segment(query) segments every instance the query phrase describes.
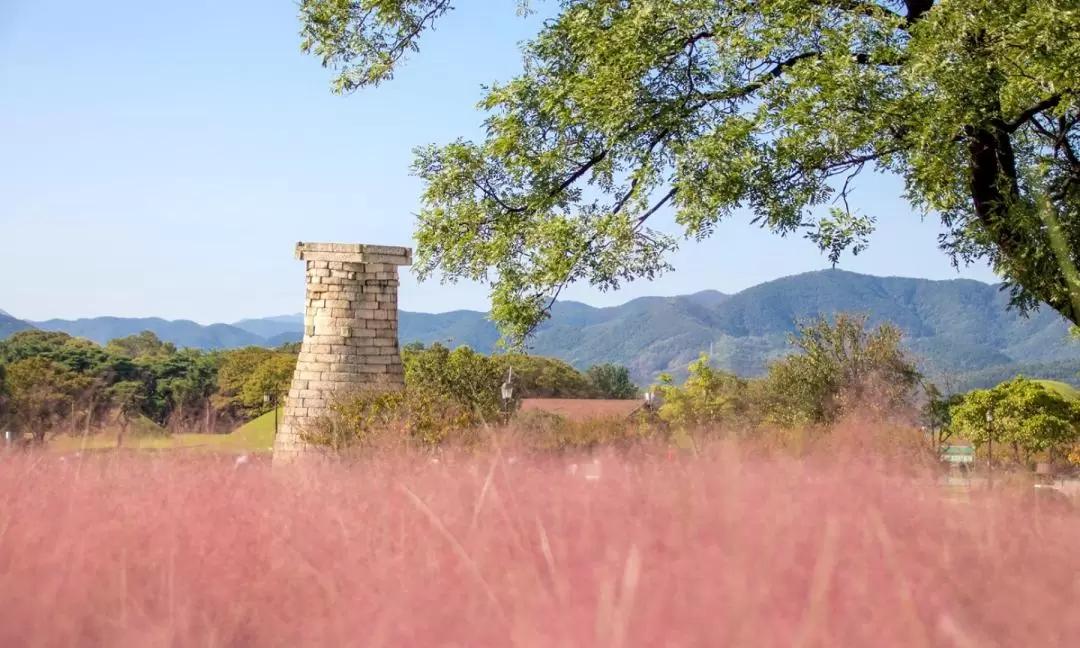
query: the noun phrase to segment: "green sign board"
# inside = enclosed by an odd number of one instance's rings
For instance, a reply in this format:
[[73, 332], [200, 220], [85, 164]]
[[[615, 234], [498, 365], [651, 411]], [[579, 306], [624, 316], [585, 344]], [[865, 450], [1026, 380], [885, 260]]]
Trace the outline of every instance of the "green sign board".
[[947, 446], [942, 449], [941, 454], [942, 460], [949, 463], [962, 464], [974, 463], [975, 455], [974, 447], [968, 446]]

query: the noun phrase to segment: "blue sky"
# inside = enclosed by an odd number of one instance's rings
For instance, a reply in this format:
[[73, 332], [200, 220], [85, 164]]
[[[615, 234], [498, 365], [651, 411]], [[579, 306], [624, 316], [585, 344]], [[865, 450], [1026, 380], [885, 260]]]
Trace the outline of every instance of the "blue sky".
[[[0, 0], [0, 242], [0, 307], [20, 317], [150, 316], [211, 322], [302, 311], [304, 270], [291, 254], [296, 240], [412, 245], [412, 214], [418, 209], [419, 181], [407, 174], [413, 146], [478, 135], [483, 115], [474, 109], [484, 83], [509, 80], [519, 69], [517, 43], [535, 33], [539, 18], [519, 19], [512, 0], [462, 0], [391, 83], [344, 98], [329, 93], [329, 72], [299, 50], [298, 22], [294, 2], [258, 0], [117, 1], [100, 3], [77, 0]], [[596, 305], [618, 304], [637, 296], [681, 294], [711, 288], [731, 293], [778, 277], [830, 266], [813, 244], [800, 238], [781, 239], [749, 225], [745, 217], [724, 223], [706, 243], [686, 242], [672, 260], [677, 270], [652, 283], [637, 283], [606, 295], [578, 285], [564, 296]], [[936, 247], [937, 223], [922, 220], [898, 199], [899, 183], [880, 177], [863, 179], [855, 206], [879, 216], [879, 231], [869, 252], [842, 260], [841, 268], [870, 274], [996, 280], [985, 266], [956, 271]], [[406, 310], [437, 312], [462, 308], [486, 310], [487, 287], [478, 285], [441, 286], [436, 279], [420, 284], [403, 271], [400, 304]]]

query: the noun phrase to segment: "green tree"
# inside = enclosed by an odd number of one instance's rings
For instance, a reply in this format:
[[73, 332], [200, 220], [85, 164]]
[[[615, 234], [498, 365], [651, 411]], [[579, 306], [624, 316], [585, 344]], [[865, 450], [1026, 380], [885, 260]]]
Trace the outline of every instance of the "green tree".
[[[297, 356], [289, 353], [275, 353], [256, 366], [243, 384], [242, 397], [245, 407], [260, 413], [271, 411], [276, 404], [280, 404], [280, 397], [288, 392], [291, 379], [297, 363]], [[264, 401], [264, 396], [270, 396], [272, 402], [268, 404]]]
[[951, 394], [945, 397], [934, 383], [924, 382], [923, 386], [925, 401], [921, 413], [923, 423], [931, 436], [935, 449], [940, 449], [953, 435], [954, 429], [951, 425], [952, 408], [959, 404], [963, 399], [963, 394]]
[[36, 443], [44, 443], [46, 436], [61, 420], [70, 415], [72, 405], [79, 390], [83, 388], [83, 377], [57, 362], [38, 356], [15, 362], [7, 366], [5, 382], [10, 398], [11, 415], [17, 430], [31, 433]]
[[14, 362], [30, 358], [42, 358], [58, 363], [78, 376], [72, 383], [72, 388], [77, 390], [69, 404], [70, 410], [68, 417], [72, 432], [81, 419], [84, 433], [89, 433], [95, 421], [105, 414], [108, 407], [107, 389], [117, 381], [134, 379], [137, 370], [135, 364], [127, 357], [109, 352], [91, 341], [73, 337], [65, 333], [30, 330], [18, 333], [0, 344], [0, 362]]
[[406, 344], [402, 347], [402, 353], [422, 352], [426, 347], [424, 343], [420, 341], [413, 341]]
[[10, 393], [8, 389], [6, 378], [6, 365], [0, 361], [0, 435], [10, 425], [11, 413]]
[[[992, 440], [1011, 449], [1014, 462], [1026, 462], [1034, 454], [1044, 452], [1059, 453], [1076, 443], [1080, 436], [1080, 404], [1070, 400], [1037, 382], [1020, 376], [987, 390], [975, 390], [965, 395], [960, 403], [950, 409], [952, 427], [956, 435], [965, 438], [978, 448]], [[987, 412], [992, 413], [992, 421], [987, 421]]]
[[156, 355], [148, 358], [148, 366], [154, 375], [156, 412], [158, 422], [162, 424], [171, 423], [175, 427], [193, 426], [193, 420], [198, 416], [204, 432], [209, 432], [212, 409], [211, 396], [216, 391], [220, 360], [220, 356], [213, 353], [209, 354], [193, 349], [185, 349], [166, 356]]
[[676, 387], [668, 375], [662, 375], [658, 391], [662, 401], [658, 412], [662, 419], [687, 429], [713, 424], [730, 422], [738, 416], [746, 413], [747, 399], [747, 383], [733, 375], [712, 368], [708, 354], [702, 353], [699, 359], [689, 364], [689, 376], [683, 385]]
[[117, 438], [117, 447], [121, 447], [131, 422], [140, 416], [145, 406], [147, 391], [143, 382], [132, 380], [117, 382], [110, 387], [108, 394], [110, 402], [113, 406], [120, 429]]
[[301, 342], [285, 342], [278, 346], [275, 350], [282, 353], [291, 354], [297, 357], [300, 352], [302, 344]]
[[492, 360], [497, 367], [499, 375], [505, 378], [512, 368], [515, 399], [534, 398], [595, 398], [597, 394], [594, 386], [586, 376], [569, 364], [559, 359], [511, 352], [492, 356]]
[[503, 378], [498, 367], [490, 357], [477, 353], [465, 345], [451, 351], [441, 344], [436, 343], [422, 351], [406, 353], [403, 358], [406, 386], [416, 392], [437, 395], [461, 406], [485, 420], [492, 421], [496, 419], [501, 407], [500, 388]]
[[638, 397], [638, 387], [632, 382], [628, 367], [609, 363], [591, 366], [587, 371], [586, 375], [599, 397], [610, 399], [633, 399]]
[[105, 345], [105, 350], [111, 354], [131, 359], [150, 360], [161, 360], [177, 352], [176, 346], [171, 343], [162, 341], [151, 331], [144, 331], [138, 334], [111, 340]]
[[74, 372], [82, 374], [94, 374], [110, 370], [120, 372], [130, 369], [130, 364], [123, 359], [109, 353], [91, 341], [71, 336], [65, 333], [36, 330], [26, 330], [17, 333], [6, 340], [0, 342], [0, 362], [12, 363], [21, 360], [34, 357], [42, 357], [63, 365]]
[[[939, 245], [956, 263], [986, 260], [1011, 288], [1013, 305], [1024, 312], [1044, 301], [1074, 323], [1080, 323], [1074, 272], [1080, 246], [1080, 79], [1074, 64], [1080, 57], [1080, 6], [1076, 0], [734, 0], [673, 0], [659, 1], [562, 0], [556, 13], [523, 48], [523, 72], [511, 81], [489, 87], [479, 106], [488, 113], [482, 142], [459, 140], [417, 149], [413, 170], [425, 183], [416, 235], [418, 275], [485, 280], [492, 276], [492, 316], [509, 340], [520, 342], [545, 316], [566, 284], [583, 280], [604, 290], [664, 272], [679, 235], [698, 240], [711, 236], [720, 220], [746, 209], [752, 220], [783, 236], [801, 231], [836, 262], [846, 249], [856, 254], [865, 248], [876, 216], [848, 208], [855, 177], [874, 170], [896, 174], [904, 183], [903, 195], [917, 211], [938, 217], [946, 228]], [[302, 48], [338, 71], [333, 86], [339, 93], [377, 85], [390, 77], [423, 35], [451, 8], [448, 0], [301, 0]], [[649, 229], [655, 213], [672, 210], [676, 232]]]
[[823, 316], [797, 325], [797, 333], [789, 339], [797, 352], [770, 365], [761, 392], [767, 418], [781, 425], [831, 423], [855, 406], [873, 404], [890, 410], [909, 402], [922, 377], [900, 345], [902, 336], [899, 330], [890, 324], [882, 324], [872, 330], [867, 326], [867, 317], [839, 313], [830, 321]]
[[[222, 352], [222, 358], [217, 377], [218, 391], [214, 398], [215, 407], [238, 417], [245, 418], [254, 413], [244, 401], [244, 386], [258, 367], [275, 356], [275, 352], [262, 347], [251, 346]], [[258, 408], [262, 406], [260, 394]]]

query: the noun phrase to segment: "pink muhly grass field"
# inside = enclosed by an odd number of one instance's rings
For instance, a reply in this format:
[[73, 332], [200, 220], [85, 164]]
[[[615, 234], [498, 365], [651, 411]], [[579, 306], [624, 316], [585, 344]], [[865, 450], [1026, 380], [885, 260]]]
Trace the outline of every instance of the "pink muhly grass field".
[[236, 467], [224, 457], [114, 455], [79, 459], [44, 456], [0, 457], [0, 646], [74, 646], [860, 646], [1076, 646], [1080, 630], [1080, 517], [1030, 512], [1009, 496], [954, 504], [932, 480], [895, 476], [879, 468], [778, 459], [754, 459], [721, 449], [698, 459], [603, 458], [599, 480], [568, 473], [565, 461], [511, 461], [499, 456], [439, 464], [393, 456], [353, 465], [274, 471], [263, 461]]

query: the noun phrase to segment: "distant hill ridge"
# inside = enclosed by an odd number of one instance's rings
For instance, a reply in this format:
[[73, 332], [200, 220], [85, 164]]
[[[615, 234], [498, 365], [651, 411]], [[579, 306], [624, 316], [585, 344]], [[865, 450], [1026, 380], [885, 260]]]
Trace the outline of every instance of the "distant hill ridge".
[[[905, 332], [907, 346], [921, 357], [924, 369], [933, 374], [983, 372], [1012, 365], [1080, 362], [1080, 344], [1069, 343], [1068, 323], [1050, 308], [1043, 308], [1026, 319], [1006, 309], [1008, 298], [999, 286], [966, 279], [938, 280], [873, 276], [838, 270], [823, 270], [780, 278], [730, 295], [710, 290], [682, 296], [638, 298], [617, 306], [599, 308], [573, 301], [555, 303], [552, 319], [541, 325], [529, 346], [533, 353], [561, 358], [580, 368], [607, 361], [628, 365], [638, 382], [647, 382], [663, 371], [683, 376], [687, 364], [712, 346], [715, 365], [747, 377], [762, 374], [768, 361], [788, 353], [787, 337], [797, 319], [842, 311], [867, 313], [872, 323], [893, 322]], [[147, 329], [174, 344], [209, 349], [256, 345], [274, 346], [301, 339], [303, 315], [293, 314], [203, 326], [194, 322], [106, 317], [12, 324], [19, 320], [0, 318], [0, 337], [9, 335], [18, 324], [66, 332], [102, 343]], [[467, 344], [478, 351], [491, 352], [499, 336], [493, 324], [479, 311], [462, 310], [436, 314], [400, 312], [400, 339], [405, 343], [413, 341]]]

